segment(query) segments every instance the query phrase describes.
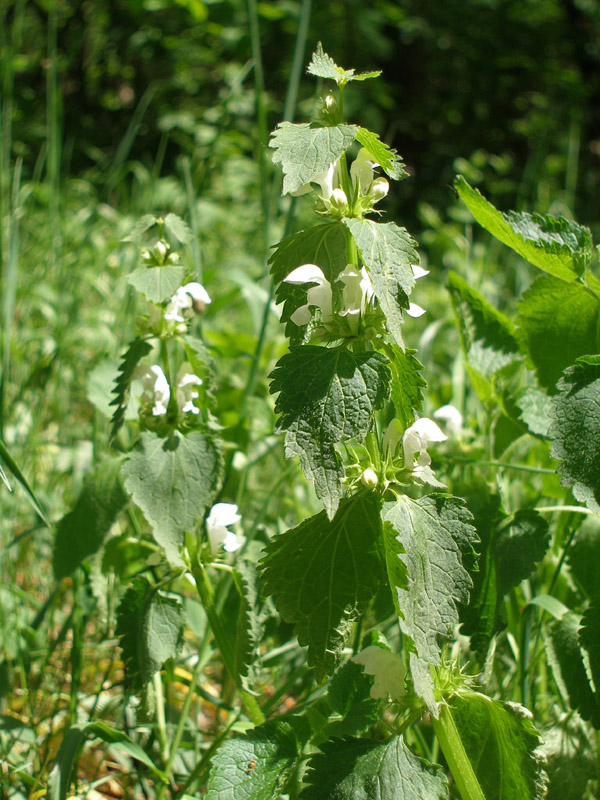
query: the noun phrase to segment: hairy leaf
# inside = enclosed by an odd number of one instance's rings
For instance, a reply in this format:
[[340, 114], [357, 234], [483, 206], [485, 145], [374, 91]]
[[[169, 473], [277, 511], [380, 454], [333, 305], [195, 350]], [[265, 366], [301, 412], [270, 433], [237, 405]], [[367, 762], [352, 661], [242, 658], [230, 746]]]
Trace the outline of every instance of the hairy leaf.
[[152, 345], [146, 339], [136, 338], [130, 344], [123, 356], [113, 391], [115, 397], [109, 405], [116, 407], [111, 420], [111, 438], [113, 440], [124, 421], [130, 392], [130, 387], [134, 372], [139, 363], [152, 349]]
[[586, 651], [592, 680], [595, 687], [596, 707], [592, 717], [592, 721], [596, 729], [600, 729], [600, 595], [596, 594], [585, 612], [581, 621], [581, 628], [579, 632], [579, 640], [581, 645]]
[[388, 330], [399, 346], [403, 349], [403, 342], [401, 329], [403, 318], [402, 309], [408, 308], [409, 304], [408, 298], [415, 284], [415, 280], [411, 265], [418, 264], [418, 256], [416, 250], [416, 243], [404, 228], [400, 228], [393, 223], [379, 223], [365, 219], [345, 219], [344, 223], [351, 232], [361, 257], [368, 270], [376, 297], [386, 318]]
[[235, 658], [235, 665], [236, 673], [247, 686], [253, 683], [256, 664], [255, 656], [262, 632], [262, 624], [260, 616], [256, 567], [249, 562], [239, 560], [234, 571], [234, 576], [240, 596], [240, 603], [237, 622]]
[[378, 499], [371, 493], [360, 493], [342, 501], [334, 519], [330, 521], [324, 511], [306, 520], [302, 524], [276, 537], [266, 550], [266, 554], [259, 566], [263, 572], [264, 590], [267, 595], [275, 595], [276, 606], [286, 620], [293, 622], [300, 644], [308, 647], [308, 663], [315, 667], [317, 679], [321, 681], [336, 668], [355, 620], [377, 591], [384, 572]]
[[568, 556], [568, 562], [571, 574], [580, 589], [591, 599], [598, 591], [598, 577], [600, 573], [600, 519], [590, 516], [585, 518], [578, 530], [576, 536], [569, 549]]
[[401, 180], [408, 177], [408, 173], [404, 167], [403, 161], [398, 155], [396, 151], [381, 141], [378, 135], [362, 127], [357, 127], [356, 137], [357, 141], [373, 155], [375, 160], [388, 176], [395, 180]]
[[532, 434], [548, 439], [548, 432], [553, 418], [550, 416], [552, 404], [551, 398], [545, 391], [534, 386], [530, 386], [516, 397], [515, 402], [520, 412], [519, 418], [527, 427]]
[[375, 352], [353, 353], [342, 346], [330, 348], [308, 345], [293, 347], [281, 358], [272, 374], [271, 393], [279, 392], [275, 409], [281, 416], [277, 424], [277, 430], [286, 432], [286, 458], [300, 455], [302, 467], [307, 477], [314, 479], [317, 496], [322, 499], [330, 519], [335, 514], [342, 492], [340, 481], [344, 476], [343, 466], [334, 444], [354, 438], [363, 439], [372, 427], [374, 410], [380, 409], [387, 397], [390, 375], [385, 356]]
[[449, 797], [447, 782], [443, 775], [424, 760], [414, 755], [408, 748], [402, 736], [395, 736], [383, 742], [361, 739], [331, 740], [319, 746], [321, 751], [310, 758], [306, 780], [308, 785], [301, 794], [302, 800], [444, 800]]
[[119, 474], [122, 458], [112, 458], [99, 463], [92, 471], [87, 474], [81, 491], [73, 508], [58, 522], [53, 553], [53, 565], [55, 577], [58, 580], [72, 573], [85, 559], [98, 551], [118, 515], [128, 501], [128, 496], [122, 486]]
[[479, 224], [497, 238], [535, 266], [547, 273], [568, 282], [574, 282], [583, 272], [593, 255], [591, 235], [589, 229], [566, 219], [536, 214], [510, 212], [506, 214], [499, 211], [481, 195], [477, 189], [473, 189], [461, 175], [455, 179], [454, 186], [459, 195]]
[[561, 462], [557, 469], [563, 486], [571, 486], [574, 496], [596, 513], [600, 512], [600, 407], [598, 400], [600, 389], [600, 354], [578, 358], [573, 366], [565, 370], [563, 378], [557, 384], [558, 393], [554, 399], [553, 412], [555, 419], [550, 428], [549, 435], [552, 440], [551, 455]]
[[143, 267], [136, 270], [128, 276], [127, 281], [137, 290], [144, 295], [147, 300], [153, 303], [161, 303], [172, 297], [181, 285], [186, 275], [186, 268], [182, 266], [159, 266], [157, 267]]
[[194, 238], [191, 230], [185, 221], [175, 214], [170, 212], [166, 216], [164, 220], [164, 224], [168, 231], [173, 234], [178, 241], [183, 244], [187, 244]]
[[334, 80], [338, 84], [343, 86], [350, 81], [355, 80], [361, 81], [379, 76], [382, 71], [374, 71], [356, 74], [354, 69], [346, 70], [338, 66], [329, 55], [324, 52], [322, 46], [321, 42], [319, 42], [307, 69], [308, 73], [326, 79]]
[[557, 724], [543, 730], [543, 751], [547, 759], [546, 769], [549, 779], [549, 785], [546, 800], [582, 800], [586, 795], [586, 786], [597, 774], [596, 757], [590, 735], [581, 721], [576, 716], [568, 715]]
[[295, 735], [289, 724], [282, 722], [268, 722], [250, 731], [244, 736], [229, 739], [218, 749], [212, 760], [212, 767], [206, 789], [207, 795], [212, 800], [272, 800], [280, 796], [292, 772], [297, 756], [298, 747]]
[[273, 132], [269, 146], [274, 149], [273, 162], [280, 163], [284, 174], [283, 194], [296, 192], [309, 183], [324, 175], [331, 164], [339, 158], [354, 141], [357, 129], [350, 125], [344, 125], [317, 127], [307, 123], [299, 123], [281, 122]]
[[183, 564], [178, 548], [183, 544], [184, 531], [193, 531], [213, 502], [221, 484], [223, 465], [222, 449], [219, 441], [207, 432], [193, 431], [186, 435], [176, 432], [164, 438], [147, 431], [142, 433], [135, 447], [128, 456], [122, 467], [125, 488], [153, 528], [153, 537], [164, 549], [168, 559], [175, 565]]
[[600, 350], [600, 303], [578, 283], [570, 284], [551, 276], [540, 276], [525, 293], [518, 307], [518, 322], [521, 336], [527, 348], [541, 385], [554, 393], [556, 384], [564, 369], [572, 364], [577, 357]]
[[416, 351], [408, 349], [403, 352], [397, 345], [391, 344], [386, 350], [390, 356], [390, 368], [392, 373], [391, 396], [396, 415], [406, 430], [415, 420], [415, 413], [423, 410], [423, 389], [428, 385], [421, 373], [424, 368], [415, 356]]
[[333, 711], [340, 715], [342, 719], [330, 722], [325, 731], [329, 738], [354, 735], [360, 733], [377, 722], [380, 705], [380, 701], [370, 697], [372, 678], [363, 672], [363, 668], [353, 661], [348, 660], [338, 668], [329, 682], [327, 698], [329, 704]]

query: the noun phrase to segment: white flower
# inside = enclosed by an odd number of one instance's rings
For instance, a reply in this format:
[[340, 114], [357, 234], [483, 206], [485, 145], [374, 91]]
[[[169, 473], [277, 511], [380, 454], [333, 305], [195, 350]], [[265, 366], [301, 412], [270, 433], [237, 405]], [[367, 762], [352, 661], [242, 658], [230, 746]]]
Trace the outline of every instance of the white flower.
[[[406, 309], [406, 313], [413, 318], [417, 318], [421, 316], [427, 312], [420, 306], [414, 303], [409, 303], [408, 309]], [[411, 269], [412, 269], [415, 280], [425, 276], [425, 275], [429, 274], [429, 271], [424, 269], [417, 265], [411, 265]]]
[[415, 279], [416, 280], [429, 274], [429, 271], [423, 268], [418, 265], [411, 265], [412, 272]]
[[354, 187], [359, 195], [364, 196], [369, 194], [373, 180], [374, 174], [373, 169], [378, 165], [371, 153], [364, 147], [360, 149], [350, 168], [350, 173]]
[[153, 404], [152, 413], [155, 416], [166, 414], [170, 398], [170, 388], [166, 377], [163, 371], [159, 365], [153, 365], [150, 367], [142, 366], [137, 368], [134, 373], [134, 378], [141, 378], [143, 382], [143, 392], [140, 399], [142, 403]]
[[[441, 442], [447, 440], [446, 436], [435, 422], [427, 418], [419, 419], [405, 431], [403, 436], [404, 466], [411, 469], [429, 466], [432, 462], [427, 450], [428, 445], [433, 442]], [[416, 466], [415, 464], [415, 456], [417, 456]]]
[[184, 322], [183, 311], [193, 307], [195, 303], [207, 304], [211, 303], [211, 299], [203, 286], [197, 282], [191, 282], [178, 289], [169, 302], [165, 310], [164, 319], [179, 322]]
[[291, 321], [300, 326], [308, 324], [311, 319], [310, 306], [318, 306], [321, 310], [321, 318], [324, 323], [331, 321], [333, 316], [332, 309], [332, 293], [331, 286], [318, 266], [313, 264], [305, 264], [295, 269], [285, 278], [283, 282], [299, 285], [310, 283], [317, 284], [308, 289], [307, 296], [307, 303], [296, 310], [290, 317]]
[[330, 200], [333, 192], [335, 188], [339, 188], [341, 183], [340, 172], [340, 159], [335, 160], [337, 161], [332, 162], [326, 170], [313, 177], [311, 181], [301, 186], [298, 190], [291, 192], [292, 196], [300, 196], [312, 191], [312, 183], [320, 184], [321, 190], [321, 196], [326, 205]]
[[444, 405], [436, 410], [433, 414], [434, 417], [441, 420], [446, 423], [447, 430], [454, 435], [459, 435], [462, 430], [463, 423], [463, 419], [462, 415], [454, 405]]
[[339, 275], [338, 279], [344, 283], [343, 294], [343, 299], [344, 309], [339, 312], [341, 316], [348, 316], [348, 325], [353, 333], [358, 332], [359, 316], [364, 313], [366, 305], [374, 295], [373, 286], [364, 266], [359, 272], [352, 264], [348, 264], [345, 271]]
[[383, 432], [382, 442], [384, 453], [389, 451], [392, 457], [395, 455], [396, 449], [404, 431], [402, 423], [398, 419], [394, 418], [389, 424]]
[[364, 486], [370, 489], [376, 488], [378, 483], [378, 477], [374, 470], [370, 468], [366, 468], [362, 473], [360, 479]]
[[375, 699], [387, 699], [388, 695], [392, 699], [401, 699], [405, 694], [405, 685], [406, 669], [402, 660], [399, 656], [386, 649], [373, 645], [366, 648], [352, 658], [353, 661], [363, 666], [365, 673], [373, 675], [375, 679], [370, 692], [371, 697]]
[[387, 196], [389, 189], [389, 183], [384, 177], [380, 177], [373, 181], [371, 185], [370, 193], [373, 199], [373, 202], [377, 202]]
[[208, 517], [206, 521], [206, 527], [212, 554], [217, 555], [221, 546], [228, 552], [233, 552], [240, 548], [243, 542], [243, 538], [238, 536], [233, 532], [228, 530], [228, 526], [232, 525], [240, 521], [241, 517], [238, 513], [238, 506], [234, 504], [224, 503], [217, 503], [211, 509]]
[[202, 380], [192, 372], [192, 366], [186, 361], [181, 367], [178, 373], [177, 380], [177, 389], [176, 393], [178, 406], [183, 414], [190, 412], [198, 414], [200, 409], [193, 405], [193, 400], [199, 397], [199, 392], [194, 390], [194, 387], [202, 384]]

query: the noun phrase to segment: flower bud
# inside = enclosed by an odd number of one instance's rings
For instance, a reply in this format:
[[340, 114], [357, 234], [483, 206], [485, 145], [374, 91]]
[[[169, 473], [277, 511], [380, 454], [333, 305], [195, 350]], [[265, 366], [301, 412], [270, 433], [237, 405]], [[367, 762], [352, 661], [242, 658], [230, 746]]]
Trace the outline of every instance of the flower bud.
[[337, 210], [342, 211], [347, 210], [348, 202], [347, 197], [345, 193], [342, 189], [337, 188], [332, 191], [330, 199], [331, 206]]
[[152, 259], [152, 255], [149, 250], [146, 249], [141, 252], [141, 257], [143, 261], [147, 263], [151, 261]]
[[373, 202], [377, 202], [382, 199], [388, 194], [389, 188], [389, 182], [384, 178], [380, 177], [373, 181], [371, 187], [370, 192]]
[[179, 263], [179, 254], [176, 252], [171, 252], [167, 258], [167, 263], [173, 265], [175, 265]]
[[370, 489], [376, 489], [378, 482], [378, 477], [374, 470], [368, 468], [363, 471], [360, 479], [364, 486]]
[[327, 95], [324, 102], [325, 108], [329, 114], [334, 114], [337, 112], [338, 106], [336, 98], [332, 95]]
[[153, 247], [152, 252], [158, 264], [163, 265], [167, 251], [165, 243], [159, 240]]

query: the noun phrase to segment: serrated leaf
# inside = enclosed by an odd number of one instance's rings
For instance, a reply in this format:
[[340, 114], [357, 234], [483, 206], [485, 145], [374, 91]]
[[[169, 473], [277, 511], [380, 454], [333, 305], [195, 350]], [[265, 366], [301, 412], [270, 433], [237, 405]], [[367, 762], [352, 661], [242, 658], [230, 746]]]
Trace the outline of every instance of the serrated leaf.
[[567, 715], [552, 727], [543, 730], [543, 751], [547, 759], [546, 769], [549, 779], [549, 785], [546, 800], [582, 800], [586, 795], [586, 788], [590, 780], [597, 776], [596, 753], [591, 737], [582, 722], [575, 715]]
[[109, 404], [116, 407], [111, 420], [111, 440], [113, 440], [124, 421], [130, 393], [130, 386], [136, 367], [143, 358], [151, 352], [152, 346], [146, 339], [136, 338], [130, 344], [123, 356], [113, 391], [115, 397]]
[[582, 647], [586, 650], [591, 676], [595, 690], [596, 702], [596, 708], [591, 720], [596, 728], [600, 730], [600, 595], [596, 594], [584, 614], [581, 621], [581, 628], [579, 632], [579, 640]]
[[222, 448], [220, 442], [207, 432], [193, 431], [185, 435], [176, 431], [167, 437], [160, 437], [154, 433], [146, 431], [141, 434], [135, 447], [128, 456], [122, 467], [125, 487], [152, 527], [155, 540], [162, 546], [169, 561], [176, 565], [183, 565], [179, 550], [183, 542], [185, 531], [193, 531], [213, 502], [221, 484], [223, 468]]
[[588, 228], [562, 218], [557, 218], [535, 214], [511, 212], [507, 214], [500, 212], [476, 189], [472, 188], [462, 176], [456, 176], [454, 187], [479, 224], [497, 238], [535, 266], [547, 273], [568, 282], [574, 282], [582, 273], [593, 256], [591, 234]]
[[153, 676], [168, 659], [176, 657], [182, 644], [185, 615], [180, 599], [152, 586], [146, 578], [137, 576], [121, 600], [117, 612], [117, 625], [116, 632], [119, 637], [128, 676], [135, 688], [139, 690], [151, 680]]
[[153, 303], [161, 303], [172, 297], [181, 285], [186, 275], [186, 268], [182, 266], [160, 266], [158, 267], [142, 267], [136, 270], [128, 276], [127, 281], [137, 290], [144, 295], [147, 300]]
[[552, 420], [551, 413], [552, 401], [550, 396], [543, 390], [534, 386], [527, 388], [515, 398], [515, 403], [520, 411], [519, 419], [524, 423], [532, 434], [548, 439], [548, 433]]
[[333, 711], [340, 715], [343, 719], [333, 721], [328, 724], [325, 731], [329, 738], [336, 737], [350, 736], [360, 733], [377, 722], [380, 705], [380, 701], [370, 697], [372, 678], [365, 674], [362, 667], [349, 659], [336, 670], [329, 683], [327, 697], [328, 702]]
[[416, 251], [416, 243], [404, 228], [400, 228], [393, 223], [377, 223], [372, 220], [360, 219], [345, 219], [344, 223], [351, 232], [361, 257], [368, 270], [376, 297], [386, 318], [388, 330], [399, 346], [403, 349], [402, 330], [403, 315], [402, 310], [408, 308], [409, 304], [408, 298], [415, 284], [415, 280], [411, 265], [418, 264], [418, 255]]
[[123, 458], [113, 458], [101, 462], [86, 476], [82, 489], [72, 510], [61, 519], [57, 526], [53, 552], [53, 563], [54, 575], [58, 580], [72, 573], [85, 559], [98, 551], [121, 510], [125, 507], [128, 497], [122, 486], [119, 473]]
[[343, 464], [333, 445], [354, 438], [363, 439], [372, 427], [374, 410], [380, 409], [387, 397], [390, 375], [387, 359], [382, 354], [374, 352], [352, 353], [343, 346], [329, 348], [308, 345], [291, 347], [290, 352], [280, 359], [271, 375], [271, 393], [279, 392], [274, 411], [282, 415], [277, 424], [277, 431], [286, 431], [285, 452], [287, 459], [299, 454], [306, 477], [314, 480], [317, 496], [322, 499], [330, 519], [334, 515], [342, 495], [341, 481], [344, 476]]
[[[457, 603], [467, 603], [472, 580], [463, 564], [463, 555], [471, 552], [478, 536], [471, 524], [472, 517], [462, 500], [450, 496], [433, 494], [417, 500], [402, 495], [395, 503], [387, 503], [384, 507], [383, 520], [391, 525], [395, 533], [396, 545], [386, 542], [386, 558], [388, 562], [388, 576], [393, 582], [392, 591], [402, 633], [408, 639], [412, 665], [417, 660], [427, 665], [439, 666], [441, 655], [441, 642], [449, 637], [458, 619]], [[427, 681], [427, 669], [420, 669], [418, 675]], [[396, 559], [404, 566], [399, 569]], [[386, 525], [386, 538], [390, 530]], [[433, 695], [428, 694], [429, 704]]]
[[240, 597], [240, 602], [237, 623], [235, 655], [235, 667], [236, 675], [240, 676], [247, 689], [252, 684], [257, 665], [254, 657], [260, 640], [263, 627], [260, 616], [256, 566], [246, 561], [239, 560], [234, 570], [234, 576]]
[[539, 383], [553, 393], [557, 382], [565, 368], [571, 365], [577, 357], [600, 350], [600, 303], [579, 284], [570, 284], [551, 276], [540, 276], [524, 294], [518, 308], [517, 322], [522, 339], [526, 346], [535, 368]]
[[390, 368], [392, 373], [391, 392], [391, 398], [397, 418], [402, 424], [405, 430], [415, 422], [415, 412], [422, 411], [424, 398], [422, 390], [426, 387], [427, 383], [420, 373], [425, 369], [415, 356], [416, 351], [408, 349], [403, 352], [400, 347], [393, 344], [385, 348], [390, 356]]
[[148, 214], [141, 217], [135, 225], [130, 234], [123, 239], [124, 242], [132, 242], [136, 244], [140, 242], [145, 232], [151, 228], [158, 220], [154, 215]]
[[408, 177], [408, 173], [404, 167], [403, 161], [396, 151], [381, 141], [378, 135], [362, 127], [357, 127], [356, 140], [374, 156], [375, 160], [389, 177], [395, 180], [401, 180]]
[[330, 56], [323, 51], [322, 44], [319, 42], [307, 69], [308, 73], [322, 78], [334, 80], [338, 85], [345, 86], [349, 81], [356, 80], [362, 81], [367, 79], [378, 77], [382, 71], [374, 71], [356, 74], [354, 69], [346, 70], [338, 66]]
[[395, 736], [383, 742], [361, 739], [332, 740], [320, 745], [320, 751], [310, 758], [306, 778], [307, 786], [300, 795], [303, 800], [445, 800], [449, 797], [446, 779], [439, 771], [410, 751], [401, 736]]
[[551, 456], [561, 462], [557, 469], [563, 486], [572, 487], [574, 496], [596, 513], [600, 513], [600, 408], [598, 401], [600, 390], [600, 355], [579, 357], [574, 365], [565, 370], [564, 375], [557, 385], [558, 393], [553, 400], [553, 412], [555, 419], [550, 428], [549, 435], [552, 440]]
[[486, 800], [542, 800], [545, 794], [546, 778], [544, 771], [544, 758], [540, 749], [541, 739], [532, 722], [532, 715], [528, 710], [516, 703], [502, 703], [475, 692], [460, 693], [451, 700], [449, 708], [468, 757], [472, 765]]
[[454, 272], [450, 272], [447, 284], [458, 323], [462, 347], [467, 363], [468, 370], [473, 380], [474, 386], [481, 400], [485, 401], [492, 390], [493, 380], [502, 370], [521, 359], [519, 348], [511, 321], [492, 306], [462, 278]]
[[229, 739], [218, 749], [212, 760], [212, 767], [206, 789], [207, 795], [212, 800], [270, 800], [281, 796], [296, 761], [298, 747], [295, 735], [289, 724], [282, 722], [268, 722], [250, 731], [246, 736]]
[[600, 518], [589, 516], [583, 520], [569, 549], [567, 558], [571, 574], [580, 589], [591, 599], [598, 592], [598, 577], [600, 573]]
[[295, 192], [326, 173], [330, 165], [342, 155], [355, 139], [356, 127], [349, 125], [318, 127], [308, 123], [299, 123], [281, 122], [272, 134], [269, 146], [274, 149], [273, 162], [280, 163], [284, 174], [282, 194]]
[[185, 244], [189, 243], [194, 237], [192, 231], [184, 220], [174, 213], [168, 213], [164, 220], [164, 224], [167, 229], [180, 243]]
[[376, 592], [384, 572], [378, 499], [371, 493], [360, 493], [342, 501], [334, 519], [330, 521], [324, 511], [306, 520], [302, 524], [277, 536], [267, 548], [265, 556], [259, 566], [263, 573], [264, 593], [275, 596], [276, 606], [285, 619], [294, 623], [300, 645], [308, 647], [308, 663], [315, 668], [317, 680], [321, 681], [334, 670], [341, 658], [343, 648], [354, 622]]

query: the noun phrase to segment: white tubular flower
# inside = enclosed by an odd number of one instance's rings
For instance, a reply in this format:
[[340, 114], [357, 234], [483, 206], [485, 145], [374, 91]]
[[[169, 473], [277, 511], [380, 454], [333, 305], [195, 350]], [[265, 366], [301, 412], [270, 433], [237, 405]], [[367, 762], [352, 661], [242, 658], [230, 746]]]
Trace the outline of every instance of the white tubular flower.
[[[408, 309], [406, 309], [406, 313], [413, 318], [417, 318], [426, 313], [426, 310], [417, 304], [413, 303], [409, 303]], [[410, 265], [415, 279], [416, 280], [430, 273], [428, 271], [417, 265]]]
[[321, 198], [328, 204], [335, 188], [339, 188], [340, 178], [339, 172], [340, 160], [332, 162], [326, 170], [318, 174], [309, 182], [303, 185], [295, 191], [291, 192], [292, 196], [301, 196], [308, 193], [313, 190], [313, 183], [321, 185]]
[[141, 378], [143, 382], [143, 392], [141, 398], [141, 403], [153, 404], [152, 413], [155, 416], [166, 414], [170, 398], [170, 388], [166, 377], [163, 371], [159, 365], [153, 365], [150, 367], [142, 366], [137, 368], [134, 374], [134, 378]]
[[373, 181], [370, 193], [374, 203], [379, 201], [385, 197], [386, 197], [389, 191], [389, 182], [385, 178], [381, 177]]
[[313, 264], [305, 264], [293, 270], [283, 281], [295, 285], [301, 285], [309, 283], [317, 284], [308, 289], [307, 296], [307, 303], [296, 310], [290, 317], [291, 321], [300, 326], [308, 324], [311, 318], [310, 306], [318, 306], [321, 310], [321, 318], [324, 323], [331, 321], [333, 317], [332, 306], [332, 293], [331, 286], [318, 266]]
[[233, 552], [240, 548], [243, 542], [243, 538], [238, 536], [233, 532], [228, 530], [228, 526], [232, 525], [240, 521], [241, 517], [238, 513], [238, 506], [234, 504], [224, 503], [217, 503], [211, 509], [208, 517], [206, 521], [206, 527], [211, 551], [215, 556], [220, 552], [221, 545], [226, 552]]
[[364, 266], [359, 272], [352, 264], [348, 264], [345, 271], [339, 275], [338, 279], [344, 283], [343, 294], [344, 309], [340, 311], [340, 316], [348, 316], [348, 325], [353, 333], [358, 332], [359, 316], [364, 313], [367, 303], [374, 297], [374, 292], [372, 284], [368, 274]]
[[454, 435], [459, 435], [462, 430], [463, 423], [463, 419], [462, 415], [454, 405], [444, 405], [436, 410], [433, 414], [434, 417], [446, 423], [447, 430]]
[[[445, 441], [447, 437], [435, 422], [427, 418], [419, 419], [405, 431], [403, 436], [404, 466], [410, 469], [429, 466], [432, 462], [427, 450], [428, 445], [433, 442], [440, 442]], [[415, 456], [417, 456], [417, 460], [415, 465]]]
[[403, 435], [404, 430], [402, 424], [398, 419], [394, 418], [389, 424], [383, 432], [382, 443], [384, 452], [390, 452], [391, 456], [394, 456], [399, 442]]
[[429, 271], [417, 265], [412, 264], [411, 267], [415, 280], [416, 280], [429, 274]]
[[390, 651], [375, 645], [366, 648], [352, 658], [353, 661], [363, 666], [365, 674], [374, 675], [374, 682], [369, 695], [374, 699], [385, 699], [389, 697], [393, 700], [401, 699], [405, 694], [405, 685], [406, 669], [402, 660], [399, 656]]
[[371, 153], [364, 147], [359, 150], [359, 153], [350, 168], [350, 172], [353, 184], [359, 195], [366, 196], [370, 191], [374, 175], [373, 169], [378, 165]]
[[165, 310], [164, 319], [179, 322], [184, 322], [183, 312], [199, 304], [208, 304], [212, 302], [205, 288], [199, 282], [191, 282], [178, 289], [169, 302]]
[[339, 211], [343, 211], [347, 209], [348, 203], [347, 197], [343, 189], [339, 188], [335, 188], [332, 192], [329, 202], [332, 207]]
[[194, 405], [193, 401], [199, 396], [199, 392], [194, 390], [194, 387], [202, 384], [202, 380], [193, 373], [191, 365], [186, 361], [181, 367], [178, 373], [176, 394], [178, 406], [182, 413], [189, 413], [198, 414], [200, 409]]

